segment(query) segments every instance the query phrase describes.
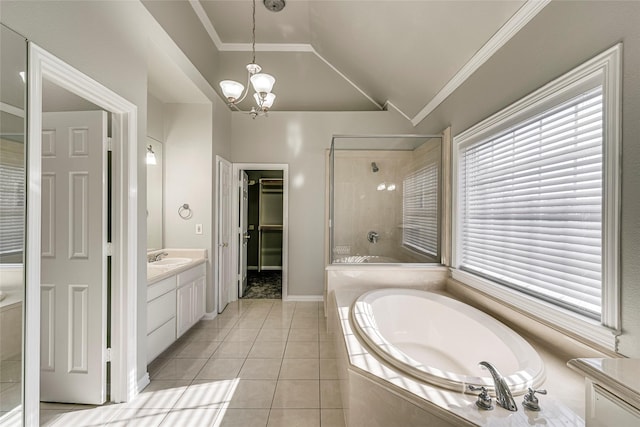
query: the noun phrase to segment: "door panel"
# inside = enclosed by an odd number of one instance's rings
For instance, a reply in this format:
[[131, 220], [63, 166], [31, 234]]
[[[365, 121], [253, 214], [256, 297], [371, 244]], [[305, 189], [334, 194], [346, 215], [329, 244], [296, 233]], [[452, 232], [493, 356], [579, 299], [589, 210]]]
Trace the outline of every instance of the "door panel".
[[233, 225], [231, 214], [231, 204], [232, 178], [231, 163], [223, 159], [218, 162], [219, 171], [218, 182], [218, 193], [220, 198], [218, 208], [218, 243], [219, 293], [219, 300], [218, 311], [222, 312], [231, 299], [231, 295], [232, 287], [235, 282], [232, 277], [231, 262], [231, 249], [230, 244], [232, 235]]
[[41, 401], [94, 404], [104, 404], [106, 396], [106, 260], [107, 210], [106, 171], [107, 115], [104, 111], [43, 113], [42, 201], [41, 316]]

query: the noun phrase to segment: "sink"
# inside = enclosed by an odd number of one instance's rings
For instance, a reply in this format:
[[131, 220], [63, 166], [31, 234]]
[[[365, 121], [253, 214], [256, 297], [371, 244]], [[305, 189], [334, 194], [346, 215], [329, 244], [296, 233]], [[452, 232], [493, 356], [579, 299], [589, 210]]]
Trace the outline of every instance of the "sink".
[[192, 259], [190, 258], [171, 257], [167, 257], [157, 261], [150, 263], [150, 265], [155, 266], [176, 266], [186, 264], [192, 261]]

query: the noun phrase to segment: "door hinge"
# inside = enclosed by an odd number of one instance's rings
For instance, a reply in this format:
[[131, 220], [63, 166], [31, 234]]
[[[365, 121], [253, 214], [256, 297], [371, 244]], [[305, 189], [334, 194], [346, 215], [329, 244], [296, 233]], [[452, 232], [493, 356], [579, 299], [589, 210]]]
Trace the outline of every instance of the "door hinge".
[[112, 242], [107, 242], [106, 249], [106, 255], [109, 256], [113, 256], [113, 247]]
[[113, 152], [113, 138], [111, 137], [107, 137], [107, 151], [111, 152], [112, 150]]
[[105, 356], [106, 362], [111, 362], [111, 348], [106, 348]]

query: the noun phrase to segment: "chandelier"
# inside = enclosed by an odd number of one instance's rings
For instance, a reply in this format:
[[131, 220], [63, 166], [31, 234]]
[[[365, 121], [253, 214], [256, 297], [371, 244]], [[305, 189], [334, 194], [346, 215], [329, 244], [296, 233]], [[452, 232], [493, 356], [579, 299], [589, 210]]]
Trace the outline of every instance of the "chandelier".
[[[276, 97], [272, 90], [275, 80], [273, 76], [265, 73], [261, 73], [262, 68], [255, 62], [255, 30], [256, 26], [255, 21], [255, 0], [252, 0], [252, 62], [246, 65], [247, 73], [247, 82], [246, 87], [241, 83], [231, 80], [224, 80], [219, 83], [224, 96], [226, 97], [228, 106], [234, 110], [249, 113], [254, 119], [259, 115], [266, 115], [267, 111], [271, 108]], [[239, 108], [238, 104], [245, 99], [249, 92], [249, 86], [250, 82], [255, 92], [253, 97], [257, 105], [252, 107], [250, 111], [244, 111]]]

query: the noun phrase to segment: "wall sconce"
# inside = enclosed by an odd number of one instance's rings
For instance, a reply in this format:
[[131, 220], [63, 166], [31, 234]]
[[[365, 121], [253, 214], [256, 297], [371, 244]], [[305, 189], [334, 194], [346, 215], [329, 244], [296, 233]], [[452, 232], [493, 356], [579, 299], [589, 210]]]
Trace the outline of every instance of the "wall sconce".
[[157, 161], [156, 156], [153, 150], [151, 145], [150, 144], [147, 148], [146, 160], [146, 164], [151, 165], [156, 165], [157, 163]]

